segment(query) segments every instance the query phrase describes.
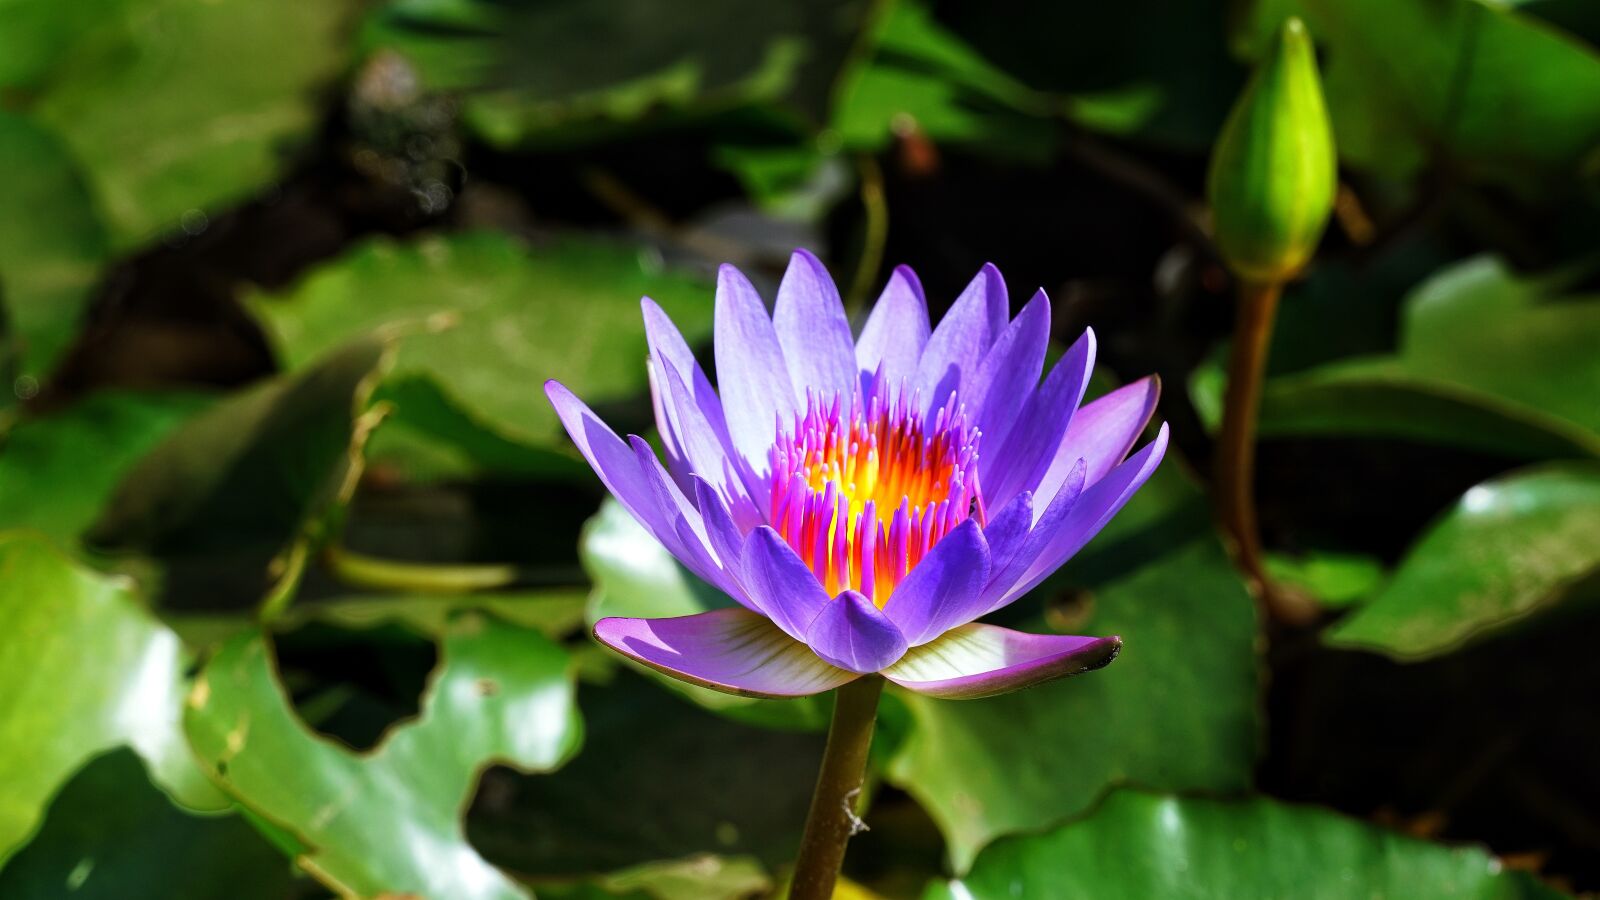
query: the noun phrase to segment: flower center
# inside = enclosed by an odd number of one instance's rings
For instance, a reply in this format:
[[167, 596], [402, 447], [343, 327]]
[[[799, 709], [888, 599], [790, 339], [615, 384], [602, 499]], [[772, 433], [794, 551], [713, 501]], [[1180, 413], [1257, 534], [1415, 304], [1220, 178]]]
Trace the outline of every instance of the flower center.
[[846, 589], [855, 589], [882, 607], [897, 584], [946, 533], [974, 514], [981, 524], [986, 520], [976, 467], [981, 431], [969, 425], [954, 393], [928, 420], [920, 413], [920, 396], [902, 391], [892, 400], [877, 394], [865, 403], [808, 395], [806, 408], [790, 425], [780, 422], [770, 458], [772, 477], [770, 521], [832, 595]]

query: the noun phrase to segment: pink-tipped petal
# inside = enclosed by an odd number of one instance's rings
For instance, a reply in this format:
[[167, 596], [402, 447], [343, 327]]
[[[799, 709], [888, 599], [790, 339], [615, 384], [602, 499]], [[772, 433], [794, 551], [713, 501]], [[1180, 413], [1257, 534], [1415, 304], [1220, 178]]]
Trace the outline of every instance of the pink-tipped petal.
[[806, 642], [817, 655], [827, 662], [848, 671], [865, 674], [878, 671], [900, 659], [907, 652], [908, 642], [892, 621], [865, 596], [853, 590], [846, 590], [827, 604], [812, 623], [806, 635]]
[[635, 660], [679, 680], [732, 694], [771, 698], [793, 698], [824, 692], [855, 679], [857, 675], [827, 664], [803, 644], [783, 633], [764, 617], [737, 606], [689, 616], [657, 619], [605, 618], [594, 626], [594, 635], [601, 643]]
[[857, 367], [864, 380], [878, 378], [881, 383], [891, 387], [911, 383], [932, 330], [922, 286], [910, 267], [898, 266], [868, 318], [856, 346]]
[[802, 394], [809, 387], [825, 396], [851, 397], [859, 387], [853, 339], [838, 290], [823, 264], [811, 253], [803, 249], [795, 251], [779, 289], [774, 309], [773, 322], [791, 381]]
[[764, 302], [747, 279], [734, 267], [725, 265], [720, 268], [715, 304], [714, 351], [719, 385], [732, 443], [744, 462], [756, 473], [764, 473], [768, 466], [767, 452], [771, 445], [778, 420], [788, 422], [796, 410], [796, 393], [788, 374], [785, 358]]
[[900, 686], [916, 692], [947, 699], [972, 699], [998, 695], [1058, 678], [1084, 673], [1107, 665], [1120, 653], [1121, 638], [1031, 634], [990, 625], [973, 623], [950, 630], [937, 640], [911, 650], [898, 662], [883, 671], [884, 676]]

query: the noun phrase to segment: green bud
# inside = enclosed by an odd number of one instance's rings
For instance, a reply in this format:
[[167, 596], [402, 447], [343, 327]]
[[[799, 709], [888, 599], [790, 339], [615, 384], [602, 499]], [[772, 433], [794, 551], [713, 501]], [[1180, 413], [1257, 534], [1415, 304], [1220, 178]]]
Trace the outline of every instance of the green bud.
[[1307, 29], [1298, 18], [1290, 18], [1230, 113], [1213, 152], [1208, 181], [1218, 247], [1226, 263], [1242, 278], [1263, 283], [1284, 281], [1296, 274], [1313, 254], [1332, 208], [1337, 184], [1336, 153], [1313, 48]]

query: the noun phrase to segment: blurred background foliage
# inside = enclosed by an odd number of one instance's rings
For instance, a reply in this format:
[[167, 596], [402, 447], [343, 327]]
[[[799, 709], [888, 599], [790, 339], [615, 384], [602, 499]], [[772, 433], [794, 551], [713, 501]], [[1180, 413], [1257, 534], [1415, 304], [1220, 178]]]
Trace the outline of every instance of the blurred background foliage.
[[[679, 615], [728, 602], [681, 570], [601, 493], [560, 432], [538, 386], [557, 375], [625, 431], [651, 428], [639, 295], [656, 298], [702, 350], [709, 340], [714, 265], [735, 262], [770, 290], [793, 246], [819, 251], [857, 315], [898, 262], [919, 270], [937, 314], [985, 260], [999, 264], [1014, 295], [1049, 290], [1058, 342], [1092, 325], [1101, 336], [1101, 387], [1158, 372], [1176, 448], [1155, 480], [1078, 559], [1003, 616], [1028, 628], [1123, 634], [1127, 651], [1110, 671], [987, 701], [944, 702], [890, 693], [875, 746], [869, 818], [845, 869], [853, 896], [1540, 896], [1600, 890], [1600, 656], [1600, 6], [1586, 0], [1130, 0], [1109, 4], [911, 0], [372, 0], [2, 0], [0, 11], [0, 890], [5, 898], [319, 896], [740, 898], [777, 891], [799, 833], [830, 701], [748, 701], [670, 683], [596, 650], [584, 627], [604, 614]], [[1290, 629], [1259, 620], [1215, 533], [1203, 479], [1219, 414], [1231, 300], [1201, 199], [1209, 150], [1252, 64], [1286, 15], [1301, 15], [1316, 41], [1341, 164], [1335, 219], [1309, 269], [1286, 290], [1265, 390], [1257, 491], [1272, 571], [1322, 604], [1319, 622]]]

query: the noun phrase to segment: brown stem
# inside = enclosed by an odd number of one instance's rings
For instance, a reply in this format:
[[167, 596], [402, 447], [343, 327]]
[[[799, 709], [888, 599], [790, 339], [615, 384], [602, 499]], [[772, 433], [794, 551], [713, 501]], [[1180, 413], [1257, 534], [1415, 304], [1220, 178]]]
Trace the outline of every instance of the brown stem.
[[864, 828], [855, 812], [855, 802], [861, 790], [883, 682], [881, 677], [868, 675], [837, 689], [827, 744], [800, 847], [789, 896], [791, 900], [830, 900], [850, 837]]
[[1239, 281], [1239, 302], [1230, 360], [1224, 411], [1214, 459], [1218, 515], [1232, 543], [1235, 560], [1270, 618], [1289, 624], [1303, 624], [1314, 618], [1316, 611], [1308, 598], [1278, 589], [1270, 580], [1265, 569], [1253, 492], [1255, 436], [1262, 384], [1277, 304], [1283, 287], [1280, 282], [1264, 283]]

